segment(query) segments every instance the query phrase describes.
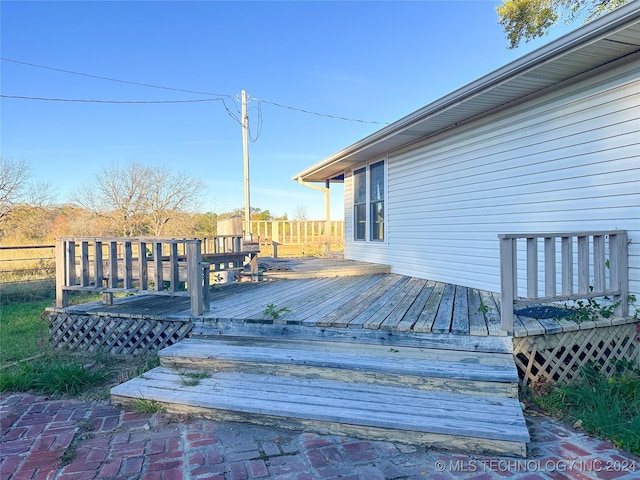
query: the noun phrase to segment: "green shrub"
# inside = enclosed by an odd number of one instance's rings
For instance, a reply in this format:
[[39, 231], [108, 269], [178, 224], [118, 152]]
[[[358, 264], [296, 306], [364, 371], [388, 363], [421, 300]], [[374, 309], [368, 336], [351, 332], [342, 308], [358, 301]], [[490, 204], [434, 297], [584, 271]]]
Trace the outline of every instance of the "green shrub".
[[618, 447], [639, 455], [640, 451], [640, 371], [623, 362], [618, 364], [618, 370], [609, 379], [597, 368], [590, 364], [582, 368], [578, 377], [568, 385], [551, 384], [543, 381], [531, 387], [531, 397], [539, 407], [572, 424], [578, 423], [588, 432], [609, 439]]

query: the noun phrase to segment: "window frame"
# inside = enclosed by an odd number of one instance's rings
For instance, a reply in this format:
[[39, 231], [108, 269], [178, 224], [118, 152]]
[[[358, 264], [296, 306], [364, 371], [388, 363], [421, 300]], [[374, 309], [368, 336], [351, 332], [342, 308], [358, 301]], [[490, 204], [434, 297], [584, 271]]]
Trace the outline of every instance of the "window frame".
[[[352, 176], [353, 180], [352, 184], [353, 232], [353, 241], [359, 243], [373, 243], [382, 244], [387, 242], [387, 221], [388, 171], [387, 166], [388, 160], [386, 157], [368, 163], [352, 170]], [[372, 193], [372, 181], [371, 168], [379, 165], [382, 164], [382, 192], [381, 199], [374, 199]], [[376, 205], [381, 205], [382, 219], [382, 227], [377, 231], [381, 233], [382, 238], [375, 238], [374, 231], [376, 224], [373, 220], [373, 213]], [[365, 191], [364, 194], [364, 202], [358, 195], [358, 189], [359, 180], [356, 179], [364, 172]], [[362, 233], [362, 227], [364, 227], [364, 237], [359, 239], [358, 235]], [[365, 217], [363, 222], [361, 216], [363, 208]]]

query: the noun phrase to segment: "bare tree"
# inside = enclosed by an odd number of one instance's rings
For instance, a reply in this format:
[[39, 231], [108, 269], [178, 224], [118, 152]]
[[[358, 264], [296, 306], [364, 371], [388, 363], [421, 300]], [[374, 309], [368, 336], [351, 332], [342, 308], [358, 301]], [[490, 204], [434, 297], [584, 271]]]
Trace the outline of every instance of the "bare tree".
[[43, 182], [31, 183], [26, 194], [26, 203], [35, 207], [50, 207], [54, 203], [55, 195], [55, 191], [50, 184]]
[[159, 166], [148, 166], [134, 162], [125, 166], [113, 165], [103, 168], [96, 177], [95, 183], [83, 187], [74, 198], [75, 202], [97, 215], [107, 218], [116, 226], [119, 233], [125, 236], [133, 236], [150, 233], [157, 236], [162, 235], [167, 224], [174, 218], [194, 205], [203, 187], [201, 180], [171, 173], [167, 168]]
[[176, 218], [182, 213], [190, 210], [197, 206], [197, 200], [204, 186], [201, 180], [192, 178], [181, 174], [172, 174], [166, 167], [156, 167], [150, 172], [146, 198], [148, 215], [152, 232], [156, 236], [164, 235], [166, 226], [170, 221]]
[[306, 207], [301, 205], [297, 205], [294, 211], [293, 215], [295, 220], [302, 221], [304, 221], [308, 220], [308, 214], [307, 209]]
[[0, 223], [2, 223], [19, 202], [30, 178], [30, 170], [26, 162], [19, 160], [5, 159], [0, 156]]

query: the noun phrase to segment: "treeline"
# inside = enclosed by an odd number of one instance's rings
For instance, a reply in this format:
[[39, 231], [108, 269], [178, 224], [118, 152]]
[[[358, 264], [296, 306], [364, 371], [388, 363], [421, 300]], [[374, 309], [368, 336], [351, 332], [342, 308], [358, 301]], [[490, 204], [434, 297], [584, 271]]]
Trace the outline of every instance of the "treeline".
[[[70, 202], [62, 204], [54, 203], [54, 196], [47, 185], [29, 183], [30, 169], [25, 162], [0, 158], [0, 240], [3, 245], [16, 245], [48, 243], [60, 237], [117, 236], [127, 237], [144, 236], [184, 238], [217, 235], [217, 221], [236, 215], [243, 215], [243, 208], [221, 213], [195, 213], [204, 189], [202, 182], [198, 179], [175, 173], [162, 166], [151, 166], [133, 162], [123, 166], [115, 164], [103, 168], [91, 183], [79, 187]], [[275, 219], [268, 210], [252, 208], [251, 220], [287, 220], [286, 215]], [[304, 215], [303, 209], [298, 208], [297, 217]]]
[[[0, 241], [4, 245], [19, 245], [53, 243], [57, 237], [92, 237], [125, 236], [125, 232], [108, 216], [101, 216], [76, 205], [36, 206], [19, 203], [3, 221], [2, 235]], [[166, 223], [162, 236], [181, 238], [212, 236], [217, 234], [217, 222], [235, 215], [242, 215], [242, 209], [237, 209], [228, 212], [218, 213], [213, 212], [199, 213], [178, 212]], [[252, 210], [251, 220], [287, 220], [286, 216], [274, 218], [269, 211], [257, 208]], [[128, 233], [127, 236], [154, 236], [150, 225], [140, 219], [137, 231]]]

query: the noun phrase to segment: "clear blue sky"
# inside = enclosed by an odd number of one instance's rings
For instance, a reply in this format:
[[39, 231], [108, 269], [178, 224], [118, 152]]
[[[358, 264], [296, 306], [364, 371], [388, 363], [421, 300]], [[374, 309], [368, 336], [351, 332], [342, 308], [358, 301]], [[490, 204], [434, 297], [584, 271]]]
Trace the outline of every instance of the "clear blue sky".
[[[244, 88], [249, 96], [251, 133], [258, 140], [250, 144], [251, 204], [279, 216], [303, 208], [312, 218], [323, 218], [323, 194], [296, 184], [291, 176], [384, 126], [340, 120], [275, 106], [261, 100], [329, 115], [389, 123], [470, 82], [570, 30], [566, 26], [556, 28], [546, 39], [510, 51], [494, 10], [499, 1], [325, 2], [107, 1], [19, 2], [1, 1], [1, 54], [4, 58], [115, 79], [238, 97]], [[169, 166], [174, 171], [201, 178], [207, 186], [200, 210], [221, 212], [244, 207], [241, 127], [220, 102], [161, 104], [107, 104], [1, 99], [1, 156], [26, 161], [32, 168], [34, 181], [51, 183], [60, 202], [66, 202], [77, 185], [89, 183], [106, 164], [135, 162]], [[1, 61], [2, 94], [34, 97], [103, 100], [189, 100], [219, 97], [145, 87], [70, 74]], [[342, 186], [336, 187], [333, 194], [332, 218], [342, 218]], [[226, 98], [226, 106], [238, 117], [239, 102]]]

